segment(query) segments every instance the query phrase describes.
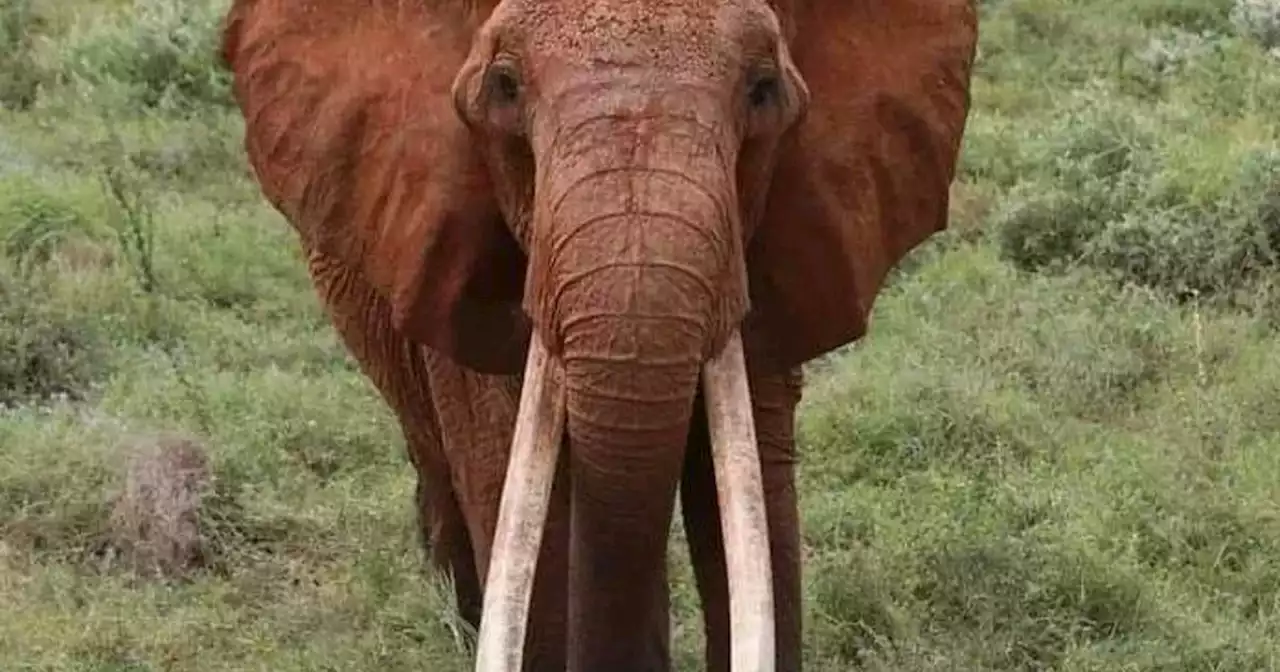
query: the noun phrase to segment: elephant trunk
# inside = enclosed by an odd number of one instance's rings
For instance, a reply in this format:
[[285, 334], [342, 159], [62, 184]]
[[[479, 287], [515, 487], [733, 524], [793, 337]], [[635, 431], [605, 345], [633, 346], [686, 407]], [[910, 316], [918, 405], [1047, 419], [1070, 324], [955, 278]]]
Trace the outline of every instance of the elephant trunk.
[[734, 248], [729, 244], [730, 224], [717, 200], [727, 193], [717, 172], [686, 165], [587, 155], [566, 168], [550, 193], [561, 194], [546, 226], [550, 273], [544, 313], [564, 369], [572, 499], [569, 595], [569, 652], [574, 670], [669, 670], [666, 552], [674, 504], [702, 365], [716, 341], [724, 342], [721, 311], [725, 271]]
[[[734, 629], [734, 655], [748, 670], [774, 658], [770, 574], [759, 467], [740, 339], [735, 332], [745, 308], [745, 278], [731, 167], [704, 129], [693, 121], [606, 115], [574, 126], [553, 151], [540, 152], [538, 194], [530, 252], [529, 311], [536, 326], [494, 552], [496, 573], [487, 583], [481, 640], [517, 646], [522, 630], [517, 616], [490, 621], [490, 611], [510, 613], [525, 607], [555, 450], [546, 447], [560, 438], [559, 422], [568, 438], [571, 503], [568, 614], [569, 670], [670, 670], [666, 553], [675, 498], [699, 384], [704, 381], [726, 542]], [[751, 642], [739, 645], [738, 629], [750, 631]]]
[[545, 165], [536, 215], [534, 254], [548, 274], [534, 285], [534, 320], [563, 364], [572, 505], [568, 621], [571, 670], [669, 670], [666, 552], [676, 492], [681, 475], [690, 422], [704, 364], [722, 349], [746, 307], [743, 262], [731, 168], [710, 131], [690, 118], [614, 115], [578, 124]]

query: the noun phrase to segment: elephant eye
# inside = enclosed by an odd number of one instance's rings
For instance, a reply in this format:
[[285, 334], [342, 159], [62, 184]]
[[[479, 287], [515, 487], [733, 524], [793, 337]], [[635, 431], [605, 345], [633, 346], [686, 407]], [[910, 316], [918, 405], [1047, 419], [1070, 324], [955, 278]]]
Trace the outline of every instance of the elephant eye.
[[781, 83], [779, 77], [775, 74], [766, 74], [756, 77], [750, 86], [748, 93], [748, 101], [752, 108], [760, 108], [775, 102], [781, 96]]
[[522, 90], [518, 73], [512, 65], [505, 63], [494, 63], [486, 74], [486, 86], [493, 102], [504, 104], [511, 104], [518, 101]]

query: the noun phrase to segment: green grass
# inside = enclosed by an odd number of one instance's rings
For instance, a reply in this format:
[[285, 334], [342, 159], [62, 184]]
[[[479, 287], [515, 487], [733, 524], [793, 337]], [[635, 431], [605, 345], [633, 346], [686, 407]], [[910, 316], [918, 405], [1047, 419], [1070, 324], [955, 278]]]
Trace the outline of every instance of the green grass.
[[[811, 366], [801, 422], [808, 670], [1262, 671], [1280, 668], [1280, 254], [1280, 64], [1275, 3], [1217, 0], [992, 0], [984, 2], [982, 50], [955, 204], [955, 228], [914, 255], [879, 301], [868, 340]], [[178, 670], [466, 670], [470, 665], [445, 587], [423, 570], [411, 506], [413, 479], [394, 420], [343, 350], [313, 298], [291, 231], [259, 196], [239, 149], [240, 124], [210, 50], [223, 2], [0, 0], [0, 606], [0, 670], [75, 672]], [[207, 530], [217, 552], [213, 566], [186, 582], [150, 583], [108, 566], [101, 555], [112, 495], [122, 486], [122, 465], [140, 438], [173, 431], [196, 435], [209, 447], [216, 477]], [[676, 640], [682, 669], [696, 669], [699, 624], [684, 547], [676, 543]]]

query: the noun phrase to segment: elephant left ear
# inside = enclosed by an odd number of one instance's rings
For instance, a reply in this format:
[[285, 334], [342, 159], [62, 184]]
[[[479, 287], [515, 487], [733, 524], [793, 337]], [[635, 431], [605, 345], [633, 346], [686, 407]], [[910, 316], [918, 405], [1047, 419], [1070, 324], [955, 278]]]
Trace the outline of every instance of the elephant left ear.
[[968, 112], [970, 76], [977, 38], [977, 14], [971, 0], [778, 0], [780, 18], [794, 30], [790, 54], [811, 93], [807, 116], [782, 140], [764, 214], [753, 234], [747, 252], [752, 309], [744, 326], [744, 339], [754, 358], [781, 367], [794, 366], [859, 338], [866, 332], [870, 310], [887, 273], [912, 249], [947, 225], [949, 194]]

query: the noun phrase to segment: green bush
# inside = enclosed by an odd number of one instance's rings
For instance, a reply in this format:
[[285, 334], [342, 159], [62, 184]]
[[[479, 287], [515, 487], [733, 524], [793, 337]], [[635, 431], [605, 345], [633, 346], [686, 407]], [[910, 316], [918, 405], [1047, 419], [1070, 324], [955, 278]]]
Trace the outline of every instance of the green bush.
[[1080, 95], [1040, 137], [1027, 138], [1020, 150], [1024, 162], [1037, 168], [1024, 172], [993, 213], [991, 230], [1005, 259], [1024, 271], [1058, 271], [1081, 265], [1099, 269], [1125, 283], [1154, 288], [1178, 297], [1230, 294], [1280, 268], [1280, 148], [1264, 147], [1242, 152], [1220, 146], [1189, 147], [1173, 138], [1168, 147], [1149, 130], [1149, 122], [1121, 104], [1108, 104], [1100, 94]]
[[1131, 14], [1144, 25], [1161, 24], [1198, 32], [1207, 31], [1224, 31], [1229, 25], [1228, 17], [1231, 10], [1231, 0], [1135, 0], [1128, 4]]
[[1212, 50], [1216, 43], [1204, 34], [1187, 31], [1175, 26], [1150, 38], [1144, 47], [1138, 50], [1134, 55], [1137, 61], [1147, 68], [1149, 77], [1153, 79], [1161, 78], [1182, 70], [1191, 62]]
[[1010, 198], [1003, 210], [995, 216], [993, 227], [1004, 257], [1019, 268], [1026, 271], [1059, 270], [1080, 260], [1088, 244], [1102, 229], [1098, 209], [1103, 205], [1095, 193], [1093, 200], [1082, 194], [1073, 194], [1061, 189], [1026, 194], [1023, 198]]
[[1228, 213], [1185, 213], [1172, 211], [1161, 213], [1146, 213], [1112, 224], [1090, 243], [1086, 258], [1091, 265], [1110, 271], [1126, 281], [1161, 288], [1179, 296], [1215, 295], [1242, 288], [1247, 282], [1278, 268], [1277, 256], [1280, 252], [1268, 238], [1275, 234], [1264, 231], [1261, 221], [1250, 218], [1234, 218]]
[[1280, 183], [1275, 182], [1280, 166], [1280, 151], [1259, 151], [1249, 155], [1220, 199], [1206, 206], [1141, 210], [1109, 223], [1089, 244], [1083, 258], [1088, 264], [1112, 273], [1126, 281], [1157, 288], [1179, 295], [1219, 295], [1242, 289], [1280, 269]]
[[210, 106], [231, 105], [229, 73], [217, 63], [218, 34], [223, 11], [222, 3], [189, 3], [182, 0], [135, 0], [130, 11], [109, 21], [93, 25], [70, 37], [63, 65], [66, 74], [97, 88], [123, 87], [119, 94], [148, 108], [158, 108], [187, 112]]
[[1026, 168], [994, 215], [993, 228], [1006, 258], [1021, 269], [1032, 271], [1044, 268], [1058, 268], [1078, 262], [1092, 239], [1101, 234], [1107, 223], [1123, 216], [1138, 200], [1151, 197], [1145, 188], [1152, 168], [1154, 139], [1128, 111], [1101, 103], [1102, 94], [1082, 95], [1043, 136], [1023, 138], [1021, 151]]
[[48, 400], [54, 398], [83, 399], [100, 371], [104, 344], [89, 315], [73, 313], [53, 301], [45, 285], [25, 280], [0, 266], [0, 405], [10, 405]]
[[49, 262], [60, 246], [70, 238], [87, 233], [92, 226], [82, 208], [54, 188], [33, 179], [10, 179], [0, 183], [0, 251], [22, 271]]
[[1280, 269], [1280, 189], [1257, 194], [1253, 206], [1229, 202], [1207, 209], [1182, 208], [1140, 209], [1112, 218], [1101, 217], [1098, 194], [1073, 194], [1059, 189], [1012, 203], [995, 224], [1003, 257], [1024, 270], [1058, 270], [1081, 264], [1109, 272], [1120, 281], [1158, 289], [1179, 297], [1225, 295]]
[[35, 59], [33, 38], [42, 25], [42, 19], [33, 7], [31, 0], [0, 0], [0, 108], [25, 110], [33, 105], [44, 76]]

